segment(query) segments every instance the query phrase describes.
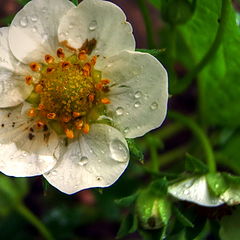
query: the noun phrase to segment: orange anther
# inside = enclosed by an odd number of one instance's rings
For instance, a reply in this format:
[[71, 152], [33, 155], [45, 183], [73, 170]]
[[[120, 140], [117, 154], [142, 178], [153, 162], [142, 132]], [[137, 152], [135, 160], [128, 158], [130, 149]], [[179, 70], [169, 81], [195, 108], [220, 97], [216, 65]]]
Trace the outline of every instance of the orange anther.
[[76, 118], [80, 116], [81, 114], [78, 112], [73, 112], [73, 117]]
[[74, 134], [72, 130], [68, 129], [67, 130], [66, 128], [65, 133], [67, 137], [67, 138], [72, 139], [74, 138]]
[[52, 119], [51, 120], [56, 118], [56, 113], [48, 113], [47, 116], [48, 119]]
[[95, 95], [94, 94], [90, 94], [88, 97], [89, 101], [92, 102], [94, 101], [95, 97]]
[[64, 116], [61, 118], [63, 122], [67, 123], [71, 120], [71, 116]]
[[36, 125], [39, 130], [41, 128], [46, 124], [42, 121], [38, 121]]
[[97, 83], [96, 85], [95, 83], [95, 88], [98, 90], [102, 90], [103, 86], [102, 83]]
[[85, 50], [81, 50], [79, 54], [78, 55], [79, 60], [84, 61], [87, 59], [87, 55]]
[[97, 56], [93, 56], [91, 60], [91, 64], [94, 65], [95, 65], [97, 60]]
[[29, 65], [32, 71], [37, 72], [39, 72], [41, 69], [41, 65], [39, 63], [33, 62], [34, 63], [30, 63]]
[[58, 48], [57, 51], [57, 56], [60, 58], [64, 58], [65, 56], [64, 52], [62, 48]]
[[100, 82], [104, 85], [106, 85], [110, 83], [110, 80], [108, 79], [102, 79]]
[[62, 68], [66, 69], [70, 67], [70, 62], [63, 62], [62, 64]]
[[39, 104], [38, 106], [38, 110], [44, 110], [45, 106], [43, 104]]
[[37, 93], [41, 93], [43, 89], [43, 86], [41, 84], [37, 84], [35, 87], [35, 92]]
[[34, 108], [33, 108], [29, 110], [27, 114], [29, 117], [35, 117], [36, 116], [36, 112]]
[[86, 123], [84, 124], [82, 129], [83, 133], [88, 134], [90, 129], [90, 127], [88, 123]]
[[112, 102], [107, 98], [102, 98], [101, 101], [103, 104], [110, 104]]
[[83, 69], [83, 75], [87, 77], [88, 76], [90, 76], [91, 66], [89, 63], [85, 63], [87, 64], [84, 64]]
[[46, 71], [48, 73], [53, 73], [55, 70], [55, 68], [53, 67], [48, 67]]
[[78, 130], [82, 129], [83, 125], [83, 121], [81, 120], [76, 120], [78, 121], [74, 121], [76, 122], [74, 123], [77, 130]]
[[25, 79], [25, 81], [27, 85], [31, 85], [33, 80], [32, 76], [26, 76]]
[[49, 64], [54, 62], [54, 57], [50, 56], [52, 55], [47, 54], [46, 56], [45, 54], [45, 59], [46, 63], [48, 63]]

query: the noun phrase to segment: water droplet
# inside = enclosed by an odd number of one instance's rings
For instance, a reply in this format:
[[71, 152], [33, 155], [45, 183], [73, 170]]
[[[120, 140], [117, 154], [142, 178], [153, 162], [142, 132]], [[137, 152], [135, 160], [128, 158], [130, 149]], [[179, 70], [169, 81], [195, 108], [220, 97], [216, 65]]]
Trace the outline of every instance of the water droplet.
[[32, 29], [33, 32], [37, 32], [37, 27], [35, 25]]
[[81, 157], [81, 158], [78, 163], [79, 165], [83, 166], [87, 164], [89, 160], [86, 156], [85, 156]]
[[153, 110], [155, 110], [159, 107], [158, 106], [157, 102], [153, 102], [150, 107], [152, 111]]
[[46, 13], [47, 12], [47, 8], [45, 7], [43, 8], [42, 9], [42, 13]]
[[114, 140], [110, 143], [110, 147], [111, 155], [112, 159], [119, 162], [124, 162], [128, 161], [129, 156], [127, 147], [124, 145], [125, 144], [118, 139], [116, 139]]
[[34, 23], [35, 22], [38, 20], [37, 16], [32, 16], [31, 19]]
[[116, 110], [116, 114], [119, 116], [123, 115], [124, 111], [124, 110], [122, 107], [118, 107]]
[[27, 27], [28, 23], [28, 21], [27, 17], [23, 17], [20, 21], [20, 26], [23, 27]]
[[127, 127], [122, 131], [126, 134], [129, 132], [129, 128]]
[[135, 108], [139, 108], [141, 104], [138, 100], [137, 102], [135, 102], [134, 106]]
[[134, 96], [137, 100], [138, 99], [142, 97], [142, 92], [141, 91], [137, 91]]
[[69, 29], [72, 29], [74, 26], [74, 24], [72, 23], [69, 24]]
[[97, 27], [97, 22], [98, 21], [94, 20], [89, 24], [89, 29], [90, 31], [94, 31]]
[[51, 171], [51, 174], [54, 176], [58, 175], [57, 174], [57, 172], [58, 171], [55, 170]]
[[189, 193], [189, 190], [186, 189], [183, 191], [184, 195], [189, 195], [190, 191]]
[[42, 42], [43, 44], [46, 40], [47, 42], [48, 36], [48, 34], [46, 33], [42, 35]]

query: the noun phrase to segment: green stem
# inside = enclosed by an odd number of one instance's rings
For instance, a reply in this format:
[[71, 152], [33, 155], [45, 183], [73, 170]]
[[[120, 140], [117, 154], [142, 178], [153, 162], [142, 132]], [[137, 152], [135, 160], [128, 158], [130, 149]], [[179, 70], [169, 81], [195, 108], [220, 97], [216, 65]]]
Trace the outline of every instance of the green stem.
[[177, 89], [176, 87], [174, 94], [180, 93], [184, 91], [191, 83], [192, 81], [204, 68], [216, 53], [220, 46], [222, 42], [222, 38], [223, 38], [228, 19], [228, 16], [231, 4], [230, 5], [229, 0], [222, 0], [222, 2], [219, 26], [214, 40], [211, 46], [207, 52], [201, 60], [192, 71], [190, 71], [188, 75], [181, 81], [181, 83]]
[[190, 118], [179, 113], [175, 112], [168, 112], [168, 117], [169, 117], [180, 122], [188, 127], [198, 139], [200, 143], [201, 143], [206, 156], [206, 159], [209, 169], [210, 172], [215, 172], [216, 170], [216, 164], [214, 155], [213, 150], [208, 138], [200, 126], [199, 126]]
[[151, 170], [154, 172], [158, 172], [159, 168], [159, 162], [157, 148], [156, 146], [152, 145], [151, 147], [150, 145], [150, 149], [151, 165]]
[[144, 21], [147, 34], [148, 47], [151, 48], [155, 48], [154, 40], [153, 35], [153, 30], [151, 21], [147, 5], [146, 4], [145, 0], [137, 0], [138, 5], [142, 14]]
[[17, 211], [27, 220], [38, 229], [38, 230], [46, 240], [54, 240], [54, 239], [46, 227], [31, 211], [24, 205], [20, 203], [15, 206]]

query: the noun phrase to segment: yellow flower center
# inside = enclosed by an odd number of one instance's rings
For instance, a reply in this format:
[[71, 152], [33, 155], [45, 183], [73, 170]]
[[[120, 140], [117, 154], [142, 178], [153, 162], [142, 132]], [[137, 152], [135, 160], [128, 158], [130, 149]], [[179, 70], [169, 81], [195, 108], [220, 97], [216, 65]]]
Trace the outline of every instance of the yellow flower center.
[[95, 120], [100, 115], [104, 105], [110, 103], [110, 100], [105, 96], [109, 89], [110, 80], [106, 79], [102, 79], [101, 72], [95, 69], [95, 65], [97, 60], [97, 56], [89, 57], [85, 50], [80, 50], [69, 57], [65, 57], [64, 50], [60, 47], [57, 51], [58, 58], [56, 59], [50, 55], [45, 55], [45, 60], [46, 64], [34, 63], [34, 62], [29, 65], [32, 71], [40, 73], [40, 77], [38, 82], [33, 82], [33, 76], [25, 76], [26, 84], [34, 86], [34, 90], [27, 100], [34, 105], [28, 112], [28, 116], [37, 119], [37, 126], [44, 127], [44, 125], [48, 125], [59, 134], [65, 133], [68, 138], [74, 138], [75, 132], [80, 131], [84, 133], [88, 133], [90, 128], [89, 123]]

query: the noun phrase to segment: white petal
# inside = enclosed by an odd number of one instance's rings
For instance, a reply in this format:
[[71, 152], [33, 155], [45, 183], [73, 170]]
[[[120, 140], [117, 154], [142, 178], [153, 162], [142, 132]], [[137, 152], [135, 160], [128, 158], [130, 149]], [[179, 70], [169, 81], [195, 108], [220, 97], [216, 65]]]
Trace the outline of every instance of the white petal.
[[32, 87], [27, 86], [25, 82], [24, 76], [28, 75], [28, 70], [26, 66], [18, 62], [16, 58], [12, 54], [10, 48], [9, 49], [8, 36], [9, 28], [0, 28], [0, 108], [15, 106], [21, 103], [28, 97], [32, 90]]
[[133, 138], [144, 135], [147, 132], [160, 126], [165, 118], [167, 109], [168, 93], [168, 81], [167, 74], [164, 68], [158, 60], [149, 54], [136, 52], [124, 51], [116, 56], [109, 58], [104, 61], [100, 62], [96, 68], [100, 68], [103, 73], [103, 77], [110, 79], [113, 86], [109, 92], [110, 96], [111, 104], [108, 105], [109, 110], [113, 112], [113, 119], [119, 129], [124, 132], [125, 136], [128, 138]]
[[31, 176], [43, 174], [53, 168], [56, 163], [56, 159], [59, 157], [58, 146], [58, 138], [56, 134], [49, 130], [45, 131], [34, 128], [34, 121], [27, 119], [26, 115], [21, 115], [22, 111], [22, 106], [17, 106], [19, 107], [0, 110], [0, 171], [7, 175], [16, 176]]
[[172, 185], [168, 188], [168, 192], [175, 197], [181, 200], [183, 200], [195, 203], [199, 205], [212, 207], [221, 205], [224, 203], [220, 198], [215, 196], [209, 191], [205, 175], [200, 177], [193, 177]]
[[59, 42], [66, 40], [71, 47], [76, 48], [80, 48], [87, 39], [89, 40], [96, 39], [97, 41], [96, 49], [94, 50], [92, 54], [103, 56], [112, 56], [118, 53], [123, 50], [135, 50], [135, 41], [132, 32], [132, 28], [130, 24], [126, 21], [126, 17], [122, 10], [117, 6], [111, 2], [99, 0], [85, 0], [80, 3], [78, 7], [70, 10], [62, 19], [60, 23], [59, 32]]
[[99, 124], [92, 124], [89, 134], [83, 136], [69, 144], [67, 150], [57, 164], [55, 168], [48, 173], [44, 175], [49, 182], [51, 184], [64, 193], [71, 194], [87, 188], [100, 187], [106, 187], [112, 185], [120, 176], [128, 165], [129, 155], [127, 144], [121, 133], [115, 129], [107, 125]]
[[58, 46], [58, 38], [57, 33], [59, 22], [61, 18], [68, 10], [74, 6], [70, 1], [66, 0], [32, 0], [24, 6], [24, 8], [19, 11], [14, 18], [10, 27], [9, 38], [10, 47], [15, 57], [23, 62], [28, 63], [32, 61], [43, 61], [45, 54], [50, 54], [54, 55], [56, 50]]

